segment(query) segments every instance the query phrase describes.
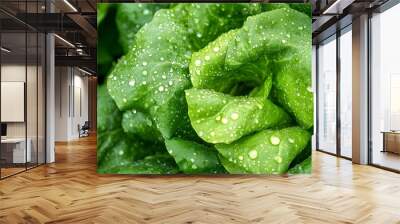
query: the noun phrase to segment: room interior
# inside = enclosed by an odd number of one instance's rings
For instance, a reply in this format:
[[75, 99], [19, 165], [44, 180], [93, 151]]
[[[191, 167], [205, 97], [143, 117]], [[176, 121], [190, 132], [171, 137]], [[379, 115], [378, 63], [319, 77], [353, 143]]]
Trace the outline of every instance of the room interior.
[[[295, 2], [311, 2], [313, 9], [313, 78], [314, 104], [313, 171], [312, 175], [288, 176], [181, 176], [155, 177], [128, 175], [100, 175], [96, 173], [96, 33], [96, 2], [114, 2], [90, 0], [34, 0], [5, 0], [0, 2], [1, 129], [0, 166], [0, 223], [31, 222], [35, 223], [56, 222], [78, 223], [83, 222], [111, 223], [118, 222], [157, 223], [205, 223], [212, 221], [225, 223], [399, 223], [399, 199], [400, 147], [400, 103], [396, 96], [400, 94], [400, 66], [398, 59], [400, 33], [397, 24], [400, 19], [400, 3], [395, 0], [316, 0]], [[80, 137], [82, 127], [87, 120], [90, 125], [88, 137]]]
[[43, 73], [44, 60], [43, 56], [44, 46], [44, 35], [32, 30], [28, 30], [22, 34], [18, 31], [3, 33], [1, 35], [1, 41], [2, 45], [7, 46], [8, 51], [2, 50], [1, 65], [1, 124], [2, 128], [1, 151], [1, 176], [4, 177], [12, 175], [37, 166], [45, 162], [44, 137], [45, 118], [44, 109], [45, 77]]
[[[369, 12], [369, 27], [367, 31], [369, 40], [366, 48], [368, 52], [367, 70], [370, 83], [366, 85], [367, 91], [366, 109], [368, 122], [366, 137], [369, 142], [367, 163], [371, 165], [376, 166], [394, 171], [399, 170], [400, 158], [398, 151], [399, 147], [399, 136], [398, 101], [395, 97], [400, 94], [398, 79], [399, 68], [396, 62], [395, 53], [398, 49], [397, 39], [400, 33], [394, 28], [394, 24], [399, 18], [400, 5], [392, 5], [388, 8], [390, 1], [385, 4], [381, 3], [376, 9]], [[354, 70], [350, 61], [354, 61], [352, 51], [355, 42], [353, 27], [348, 15], [341, 18], [342, 22], [337, 30], [325, 30], [314, 39], [317, 69], [318, 88], [322, 90], [317, 92], [317, 108], [317, 149], [347, 159], [352, 160], [352, 121], [352, 109], [354, 96], [352, 90], [354, 86], [352, 82], [359, 81], [352, 76]]]

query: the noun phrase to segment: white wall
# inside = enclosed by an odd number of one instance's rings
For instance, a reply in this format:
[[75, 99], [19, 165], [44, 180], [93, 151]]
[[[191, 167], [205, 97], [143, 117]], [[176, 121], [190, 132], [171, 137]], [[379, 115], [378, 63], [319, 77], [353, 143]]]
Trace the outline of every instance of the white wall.
[[68, 118], [69, 114], [68, 109], [69, 107], [68, 102], [69, 98], [68, 94], [69, 90], [68, 90], [70, 82], [70, 78], [68, 74], [69, 70], [67, 67], [56, 67], [55, 70], [55, 141], [64, 141], [68, 140]]
[[78, 125], [83, 125], [88, 119], [88, 78], [81, 72], [75, 68], [69, 67], [56, 67], [56, 76], [55, 107], [55, 127], [56, 125], [55, 138], [56, 141], [67, 141], [79, 138]]

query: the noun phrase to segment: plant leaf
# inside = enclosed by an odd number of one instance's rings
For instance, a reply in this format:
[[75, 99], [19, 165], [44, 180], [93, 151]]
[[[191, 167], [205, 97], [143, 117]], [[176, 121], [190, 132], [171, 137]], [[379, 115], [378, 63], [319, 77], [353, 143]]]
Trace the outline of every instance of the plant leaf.
[[166, 146], [168, 151], [174, 158], [181, 171], [187, 174], [200, 173], [206, 174], [209, 173], [222, 173], [225, 171], [218, 159], [217, 151], [211, 147], [206, 146], [198, 143], [177, 138], [173, 138], [173, 139], [165, 141]]
[[253, 97], [235, 97], [210, 90], [200, 89], [190, 89], [185, 91], [189, 109], [188, 112], [193, 127], [196, 131], [200, 138], [210, 143], [230, 143], [248, 134], [268, 128], [273, 128], [287, 127], [291, 122], [290, 116], [283, 110], [279, 107], [275, 105], [269, 100], [263, 98]]
[[169, 4], [140, 3], [133, 4], [131, 3], [122, 3], [118, 5], [117, 12], [115, 20], [116, 21], [116, 25], [119, 31], [120, 35], [119, 40], [122, 46], [125, 53], [126, 53], [130, 50], [132, 45], [134, 42], [135, 36], [138, 30], [144, 25], [152, 20], [154, 13], [160, 9], [169, 7]]
[[312, 170], [311, 156], [306, 159], [289, 170], [288, 174], [310, 174]]
[[103, 174], [107, 173], [112, 174], [175, 174], [179, 172], [173, 159], [170, 155], [163, 154], [148, 156], [142, 160], [136, 161], [131, 164], [126, 165], [122, 166], [109, 167], [102, 169], [98, 169], [98, 172]]
[[298, 127], [292, 127], [279, 130], [267, 130], [261, 131], [253, 135], [245, 137], [231, 144], [217, 144], [216, 147], [220, 154], [230, 162], [246, 170], [251, 173], [258, 174], [282, 174], [288, 171], [289, 166], [292, 161], [306, 146], [310, 139], [310, 134], [306, 131]]

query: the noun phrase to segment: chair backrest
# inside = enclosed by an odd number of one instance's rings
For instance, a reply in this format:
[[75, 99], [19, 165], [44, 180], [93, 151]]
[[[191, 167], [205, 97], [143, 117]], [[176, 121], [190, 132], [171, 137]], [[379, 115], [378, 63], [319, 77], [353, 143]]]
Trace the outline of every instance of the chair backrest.
[[84, 126], [83, 124], [82, 128], [88, 128], [86, 129], [90, 128], [90, 124], [89, 121], [85, 121]]

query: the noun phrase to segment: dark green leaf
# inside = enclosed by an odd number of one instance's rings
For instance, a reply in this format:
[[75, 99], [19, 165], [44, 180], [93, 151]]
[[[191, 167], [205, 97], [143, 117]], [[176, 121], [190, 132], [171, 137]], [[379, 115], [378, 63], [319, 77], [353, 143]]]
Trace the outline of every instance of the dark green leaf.
[[167, 149], [171, 156], [173, 156], [181, 171], [188, 174], [201, 173], [219, 173], [224, 172], [224, 169], [221, 165], [218, 159], [217, 152], [214, 148], [203, 145], [198, 143], [177, 138], [173, 138], [173, 139], [165, 141]]
[[312, 170], [311, 156], [310, 156], [302, 162], [298, 164], [289, 170], [288, 174], [310, 174]]
[[121, 174], [175, 174], [179, 172], [174, 160], [171, 156], [163, 154], [158, 155], [148, 156], [142, 160], [136, 161], [128, 165], [111, 167], [102, 169], [98, 169], [98, 173]]

